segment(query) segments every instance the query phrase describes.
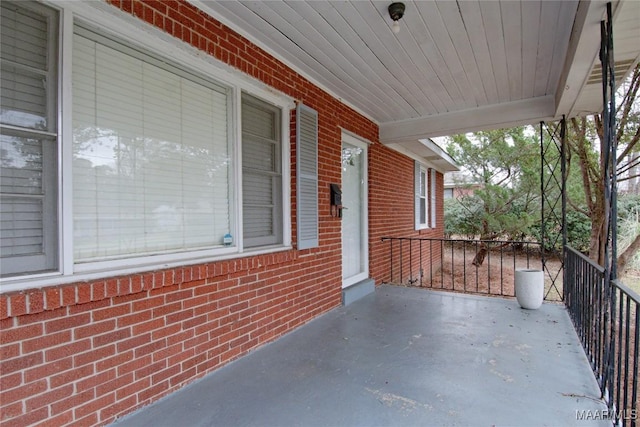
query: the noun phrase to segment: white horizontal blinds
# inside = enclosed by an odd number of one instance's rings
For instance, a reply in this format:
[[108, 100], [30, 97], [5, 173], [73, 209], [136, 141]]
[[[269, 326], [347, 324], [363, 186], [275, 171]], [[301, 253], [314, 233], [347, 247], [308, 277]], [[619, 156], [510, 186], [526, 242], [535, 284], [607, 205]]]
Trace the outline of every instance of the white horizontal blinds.
[[3, 1], [1, 5], [1, 21], [0, 60], [1, 64], [0, 105], [0, 250], [1, 262], [0, 269], [2, 276], [55, 269], [57, 264], [57, 171], [57, 140], [55, 131], [56, 75], [57, 13], [51, 9], [37, 4], [27, 6]]
[[56, 125], [49, 120], [48, 114], [47, 91], [48, 80], [56, 75], [50, 76], [50, 71], [48, 49], [49, 19], [50, 11], [47, 15], [7, 2], [2, 2], [1, 17], [1, 40], [0, 49], [2, 60], [1, 77], [2, 81], [1, 102], [1, 117], [2, 123], [28, 128], [43, 130], [54, 130], [49, 127]]
[[436, 169], [430, 169], [430, 192], [429, 190], [430, 195], [431, 217], [430, 226], [435, 229], [436, 225]]
[[242, 158], [243, 172], [242, 176], [243, 184], [243, 228], [244, 246], [251, 247], [280, 243], [282, 242], [282, 188], [280, 128], [280, 109], [243, 93], [242, 100]]
[[77, 28], [74, 38], [73, 64], [73, 94], [74, 256], [76, 262], [166, 252], [175, 252], [207, 248], [222, 245], [224, 235], [230, 232], [230, 153], [228, 135], [227, 93], [224, 89], [193, 75], [82, 28]]
[[319, 243], [318, 228], [318, 115], [316, 111], [299, 103], [297, 110], [297, 144], [296, 148], [297, 158], [297, 243], [298, 249], [305, 249], [317, 247]]

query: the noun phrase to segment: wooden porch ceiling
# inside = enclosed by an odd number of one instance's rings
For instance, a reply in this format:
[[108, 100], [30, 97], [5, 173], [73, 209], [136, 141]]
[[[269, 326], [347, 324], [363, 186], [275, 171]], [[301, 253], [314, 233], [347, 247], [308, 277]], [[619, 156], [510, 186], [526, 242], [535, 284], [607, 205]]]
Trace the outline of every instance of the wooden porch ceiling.
[[[590, 76], [598, 71], [597, 63], [600, 40], [600, 22], [605, 15], [605, 1], [545, 0], [517, 1], [458, 0], [428, 1], [405, 0], [406, 9], [398, 35], [393, 33], [387, 8], [391, 1], [236, 1], [190, 0], [198, 7], [247, 37], [323, 88], [379, 124], [381, 141], [388, 144], [414, 143], [421, 139], [473, 130], [503, 127], [595, 112], [601, 108], [599, 83], [591, 83]], [[614, 16], [615, 58], [620, 65], [620, 77], [637, 63], [640, 53], [640, 0], [613, 1]]]

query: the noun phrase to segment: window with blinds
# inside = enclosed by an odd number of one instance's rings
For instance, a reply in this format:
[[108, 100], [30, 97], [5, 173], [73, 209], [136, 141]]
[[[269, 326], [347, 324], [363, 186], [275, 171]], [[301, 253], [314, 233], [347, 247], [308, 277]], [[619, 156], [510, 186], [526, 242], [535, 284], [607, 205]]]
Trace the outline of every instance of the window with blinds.
[[430, 217], [430, 227], [435, 228], [437, 224], [436, 223], [436, 216], [437, 212], [436, 207], [436, 169], [430, 169], [430, 180], [429, 178], [430, 184], [430, 206], [431, 210]]
[[58, 263], [57, 246], [57, 154], [56, 111], [57, 73], [55, 61], [57, 57], [57, 12], [39, 4], [1, 2], [1, 34], [0, 57], [1, 74], [0, 95], [0, 173], [0, 270], [3, 276], [52, 270], [56, 269]]
[[223, 245], [224, 235], [231, 232], [232, 214], [230, 199], [232, 168], [228, 132], [228, 91], [199, 76], [81, 27], [76, 27], [73, 43], [73, 171], [74, 260], [78, 262], [210, 248]]
[[414, 208], [415, 216], [415, 229], [435, 228], [437, 224], [436, 217], [437, 213], [436, 206], [436, 170], [432, 168], [427, 168], [416, 161], [414, 165], [414, 182], [415, 204]]
[[[241, 233], [245, 248], [283, 244], [285, 235], [284, 200], [283, 167], [289, 156], [283, 156], [282, 99], [274, 97], [276, 106], [244, 93], [239, 106], [233, 95], [240, 85], [221, 85], [187, 60], [180, 63], [164, 57], [160, 51], [150, 51], [84, 24], [71, 16], [74, 37], [63, 40], [73, 59], [59, 64], [59, 12], [36, 1], [1, 1], [0, 76], [0, 272], [3, 277], [58, 272], [66, 275], [123, 268], [176, 261], [238, 251], [241, 245], [229, 249], [229, 235]], [[62, 106], [57, 98], [59, 75], [70, 76], [71, 88], [60, 93], [70, 97], [71, 113], [59, 116]], [[58, 122], [70, 125], [70, 136], [59, 140]], [[71, 191], [63, 193], [58, 187], [64, 176], [59, 164], [65, 164], [64, 182]], [[237, 117], [241, 120], [242, 140], [234, 135]], [[242, 196], [236, 184], [241, 163]], [[74, 224], [62, 232], [62, 223]], [[237, 216], [242, 202], [243, 216]]]
[[279, 108], [267, 103], [247, 94], [242, 94], [242, 164], [243, 214], [243, 243], [246, 248], [283, 243], [282, 177], [281, 140], [281, 113]]

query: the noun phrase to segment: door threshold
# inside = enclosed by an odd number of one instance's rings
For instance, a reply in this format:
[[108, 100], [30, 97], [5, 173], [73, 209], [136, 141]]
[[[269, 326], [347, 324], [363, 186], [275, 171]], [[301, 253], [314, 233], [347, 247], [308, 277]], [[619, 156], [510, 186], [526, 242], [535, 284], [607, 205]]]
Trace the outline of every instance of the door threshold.
[[342, 289], [342, 304], [346, 306], [359, 299], [374, 292], [375, 290], [375, 283], [373, 279], [368, 278]]

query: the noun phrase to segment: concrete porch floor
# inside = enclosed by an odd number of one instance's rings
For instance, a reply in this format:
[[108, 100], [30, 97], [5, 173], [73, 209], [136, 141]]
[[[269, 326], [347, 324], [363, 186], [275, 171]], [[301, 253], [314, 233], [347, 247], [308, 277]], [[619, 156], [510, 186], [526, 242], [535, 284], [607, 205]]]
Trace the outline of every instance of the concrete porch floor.
[[610, 426], [609, 421], [577, 420], [577, 410], [601, 411], [607, 409], [599, 399], [597, 385], [564, 306], [546, 303], [536, 311], [521, 310], [514, 300], [436, 292], [413, 288], [381, 286], [375, 292], [348, 306], [337, 308], [280, 339], [257, 350], [156, 403], [118, 421], [117, 426], [383, 426], [453, 425]]

